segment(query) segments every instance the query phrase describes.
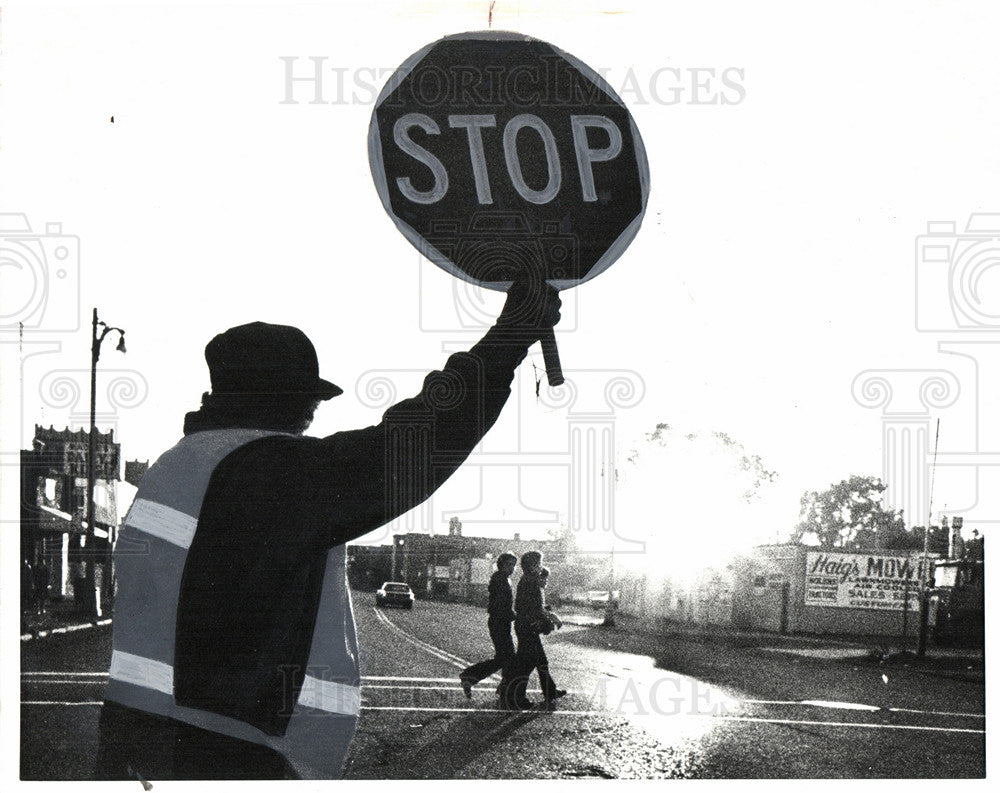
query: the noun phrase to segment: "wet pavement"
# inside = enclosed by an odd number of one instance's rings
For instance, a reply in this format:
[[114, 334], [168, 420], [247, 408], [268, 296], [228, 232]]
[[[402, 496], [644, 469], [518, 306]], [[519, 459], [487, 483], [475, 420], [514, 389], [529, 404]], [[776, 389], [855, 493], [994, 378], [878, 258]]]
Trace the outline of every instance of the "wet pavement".
[[[464, 605], [418, 601], [413, 611], [376, 609], [370, 593], [354, 593], [362, 655], [362, 712], [344, 775], [351, 779], [606, 778], [845, 778], [981, 777], [985, 772], [985, 673], [981, 652], [931, 647], [923, 660], [899, 653], [891, 642], [823, 637], [790, 637], [693, 626], [649, 626], [621, 616], [613, 628], [602, 627], [596, 613], [564, 614], [567, 625], [544, 639], [554, 677], [570, 693], [551, 710], [499, 711], [492, 681], [475, 686], [471, 701], [463, 696], [456, 674], [466, 663], [492, 655], [483, 610]], [[110, 650], [110, 625], [88, 625], [73, 608], [49, 614], [22, 643], [22, 776], [26, 779], [89, 779], [96, 744], [96, 725]], [[528, 696], [541, 699], [535, 679]]]

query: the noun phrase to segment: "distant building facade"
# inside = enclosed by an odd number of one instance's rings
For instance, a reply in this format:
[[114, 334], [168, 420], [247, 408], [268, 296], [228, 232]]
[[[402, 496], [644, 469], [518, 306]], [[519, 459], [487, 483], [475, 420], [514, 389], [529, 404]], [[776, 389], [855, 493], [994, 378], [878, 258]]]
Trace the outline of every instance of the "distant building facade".
[[[935, 641], [939, 643], [973, 646], [983, 646], [985, 641], [985, 576], [984, 559], [965, 556], [938, 563], [935, 567], [935, 587], [929, 599], [929, 619], [934, 632]], [[978, 549], [983, 550], [981, 541]]]
[[494, 564], [500, 553], [508, 551], [518, 556], [530, 550], [542, 551], [547, 566], [560, 565], [566, 558], [564, 542], [556, 540], [522, 540], [516, 533], [513, 539], [462, 536], [460, 523], [451, 525], [449, 535], [432, 535], [420, 533], [394, 534], [390, 554], [390, 579], [408, 583], [417, 596], [482, 604], [486, 604], [488, 581], [495, 569]]
[[31, 450], [21, 451], [21, 494], [20, 513], [22, 558], [34, 567], [43, 559], [50, 572], [50, 592], [57, 597], [74, 595], [74, 584], [85, 576], [86, 564], [97, 564], [97, 581], [101, 579], [118, 522], [117, 491], [121, 464], [120, 445], [114, 441], [113, 430], [95, 435], [95, 526], [92, 532], [86, 530], [89, 434], [84, 430], [57, 430], [36, 425]]
[[870, 636], [916, 636], [919, 630], [921, 579], [932, 580], [936, 555], [929, 555], [926, 570], [922, 552], [909, 550], [849, 551], [789, 544], [760, 546], [737, 563], [734, 583], [732, 621], [737, 628], [785, 633], [834, 634]]

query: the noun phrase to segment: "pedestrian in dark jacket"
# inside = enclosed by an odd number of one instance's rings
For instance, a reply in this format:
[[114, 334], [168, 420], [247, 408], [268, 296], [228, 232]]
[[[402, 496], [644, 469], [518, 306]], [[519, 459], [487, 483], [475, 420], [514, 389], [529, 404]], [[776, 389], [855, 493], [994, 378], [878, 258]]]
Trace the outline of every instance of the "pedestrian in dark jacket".
[[540, 636], [551, 631], [552, 621], [545, 607], [544, 595], [540, 580], [542, 568], [542, 553], [535, 551], [529, 551], [522, 555], [520, 562], [523, 574], [518, 583], [515, 604], [516, 619], [514, 624], [518, 642], [509, 694], [500, 703], [507, 708], [521, 710], [532, 707], [533, 703], [526, 696], [527, 683], [531, 673], [537, 669], [545, 705], [550, 706], [554, 700], [566, 695], [566, 691], [558, 688], [549, 673], [548, 660], [543, 648]]
[[315, 348], [299, 329], [257, 322], [233, 328], [215, 337], [205, 349], [213, 390], [203, 396], [201, 409], [186, 416], [183, 439], [154, 463], [144, 476], [115, 546], [117, 585], [109, 679], [100, 720], [99, 778], [191, 779], [338, 778], [355, 730], [360, 704], [359, 656], [350, 593], [346, 581], [346, 543], [379, 527], [425, 500], [457, 469], [497, 420], [528, 347], [558, 320], [559, 295], [549, 287], [534, 291], [515, 283], [496, 325], [469, 351], [452, 354], [443, 370], [426, 376], [421, 393], [388, 409], [379, 425], [320, 438], [302, 436], [319, 404], [343, 392], [319, 376]]
[[465, 696], [471, 699], [472, 686], [499, 670], [503, 670], [501, 680], [497, 690], [502, 698], [508, 685], [515, 654], [514, 644], [511, 633], [511, 624], [515, 617], [513, 606], [513, 595], [509, 580], [517, 562], [517, 557], [513, 553], [503, 552], [496, 561], [497, 569], [490, 579], [488, 591], [488, 617], [487, 626], [495, 651], [494, 658], [484, 660], [470, 666], [463, 670], [459, 677]]
[[551, 572], [548, 568], [542, 567], [539, 574], [539, 585], [542, 591], [545, 615], [549, 625], [545, 626], [543, 623], [543, 628], [540, 632], [544, 635], [548, 635], [553, 627], [561, 629], [563, 623], [560, 617], [546, 601], [545, 595], [545, 591]]

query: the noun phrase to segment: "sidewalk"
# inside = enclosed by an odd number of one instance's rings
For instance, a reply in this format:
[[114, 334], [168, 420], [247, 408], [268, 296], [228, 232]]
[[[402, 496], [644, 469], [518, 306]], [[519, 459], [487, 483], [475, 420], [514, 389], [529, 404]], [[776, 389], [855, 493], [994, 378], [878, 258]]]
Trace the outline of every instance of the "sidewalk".
[[[984, 648], [941, 646], [928, 639], [923, 658], [916, 657], [917, 640], [916, 636], [906, 637], [905, 646], [901, 636], [862, 636], [787, 634], [742, 630], [726, 624], [703, 624], [672, 622], [665, 620], [651, 621], [628, 615], [616, 614], [616, 629], [647, 633], [667, 639], [674, 636], [698, 642], [724, 644], [731, 647], [753, 648], [759, 651], [835, 662], [848, 660], [865, 661], [882, 665], [904, 665], [931, 670], [961, 672], [963, 676], [982, 677], [985, 672]], [[572, 623], [574, 614], [566, 619]], [[595, 618], [590, 624], [599, 624]]]
[[110, 624], [110, 606], [102, 607], [103, 614], [98, 620], [92, 621], [75, 602], [72, 598], [50, 600], [46, 607], [45, 614], [37, 615], [33, 608], [21, 613], [21, 642], [48, 636], [73, 632]]

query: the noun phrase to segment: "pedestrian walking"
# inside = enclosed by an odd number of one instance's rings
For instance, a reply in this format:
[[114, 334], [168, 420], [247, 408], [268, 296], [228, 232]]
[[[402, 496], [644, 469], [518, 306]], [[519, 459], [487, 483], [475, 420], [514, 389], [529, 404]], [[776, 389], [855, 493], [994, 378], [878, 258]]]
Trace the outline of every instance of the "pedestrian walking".
[[543, 605], [546, 619], [551, 624], [545, 629], [541, 630], [542, 635], [548, 635], [553, 627], [561, 629], [563, 623], [560, 617], [547, 602], [544, 591], [546, 589], [551, 571], [547, 567], [542, 567], [539, 574], [539, 585], [543, 592]]
[[232, 328], [212, 339], [204, 350], [212, 384], [199, 409], [186, 416], [183, 438], [152, 465], [142, 479], [115, 548], [117, 584], [109, 680], [100, 717], [99, 778], [191, 779], [338, 778], [356, 728], [360, 704], [359, 652], [346, 569], [346, 543], [385, 524], [428, 498], [461, 464], [497, 420], [528, 347], [558, 321], [559, 295], [548, 286], [536, 291], [516, 282], [495, 325], [467, 352], [453, 353], [442, 370], [426, 376], [421, 393], [390, 408], [378, 425], [319, 438], [303, 436], [319, 404], [342, 393], [342, 389], [319, 376], [317, 351], [298, 328], [257, 322]]
[[520, 562], [523, 574], [518, 583], [514, 606], [516, 614], [515, 631], [517, 638], [517, 650], [514, 662], [510, 690], [501, 704], [509, 709], [524, 710], [534, 705], [526, 696], [527, 681], [533, 671], [537, 669], [544, 703], [548, 707], [557, 699], [566, 695], [566, 691], [557, 687], [549, 672], [549, 664], [540, 637], [550, 632], [554, 623], [545, 608], [544, 595], [541, 584], [542, 554], [537, 551], [529, 551], [522, 555]]
[[493, 658], [484, 660], [465, 668], [460, 674], [460, 681], [465, 697], [471, 699], [472, 686], [501, 669], [501, 680], [496, 692], [503, 698], [510, 681], [510, 675], [515, 655], [515, 649], [511, 631], [511, 624], [515, 617], [513, 606], [513, 594], [509, 581], [517, 562], [517, 558], [513, 553], [505, 552], [499, 555], [496, 562], [497, 569], [490, 579], [488, 590], [488, 615], [487, 626], [495, 651]]
[[[546, 601], [545, 591], [550, 575], [550, 570], [543, 566], [539, 573], [539, 587], [542, 595], [543, 619], [538, 621], [539, 635], [549, 635], [553, 628], [561, 629], [563, 622], [559, 616]], [[566, 691], [558, 688], [550, 674], [548, 660], [543, 648], [540, 654], [540, 662], [536, 667], [541, 689], [543, 693], [546, 705], [550, 706], [553, 701], [566, 695]]]

